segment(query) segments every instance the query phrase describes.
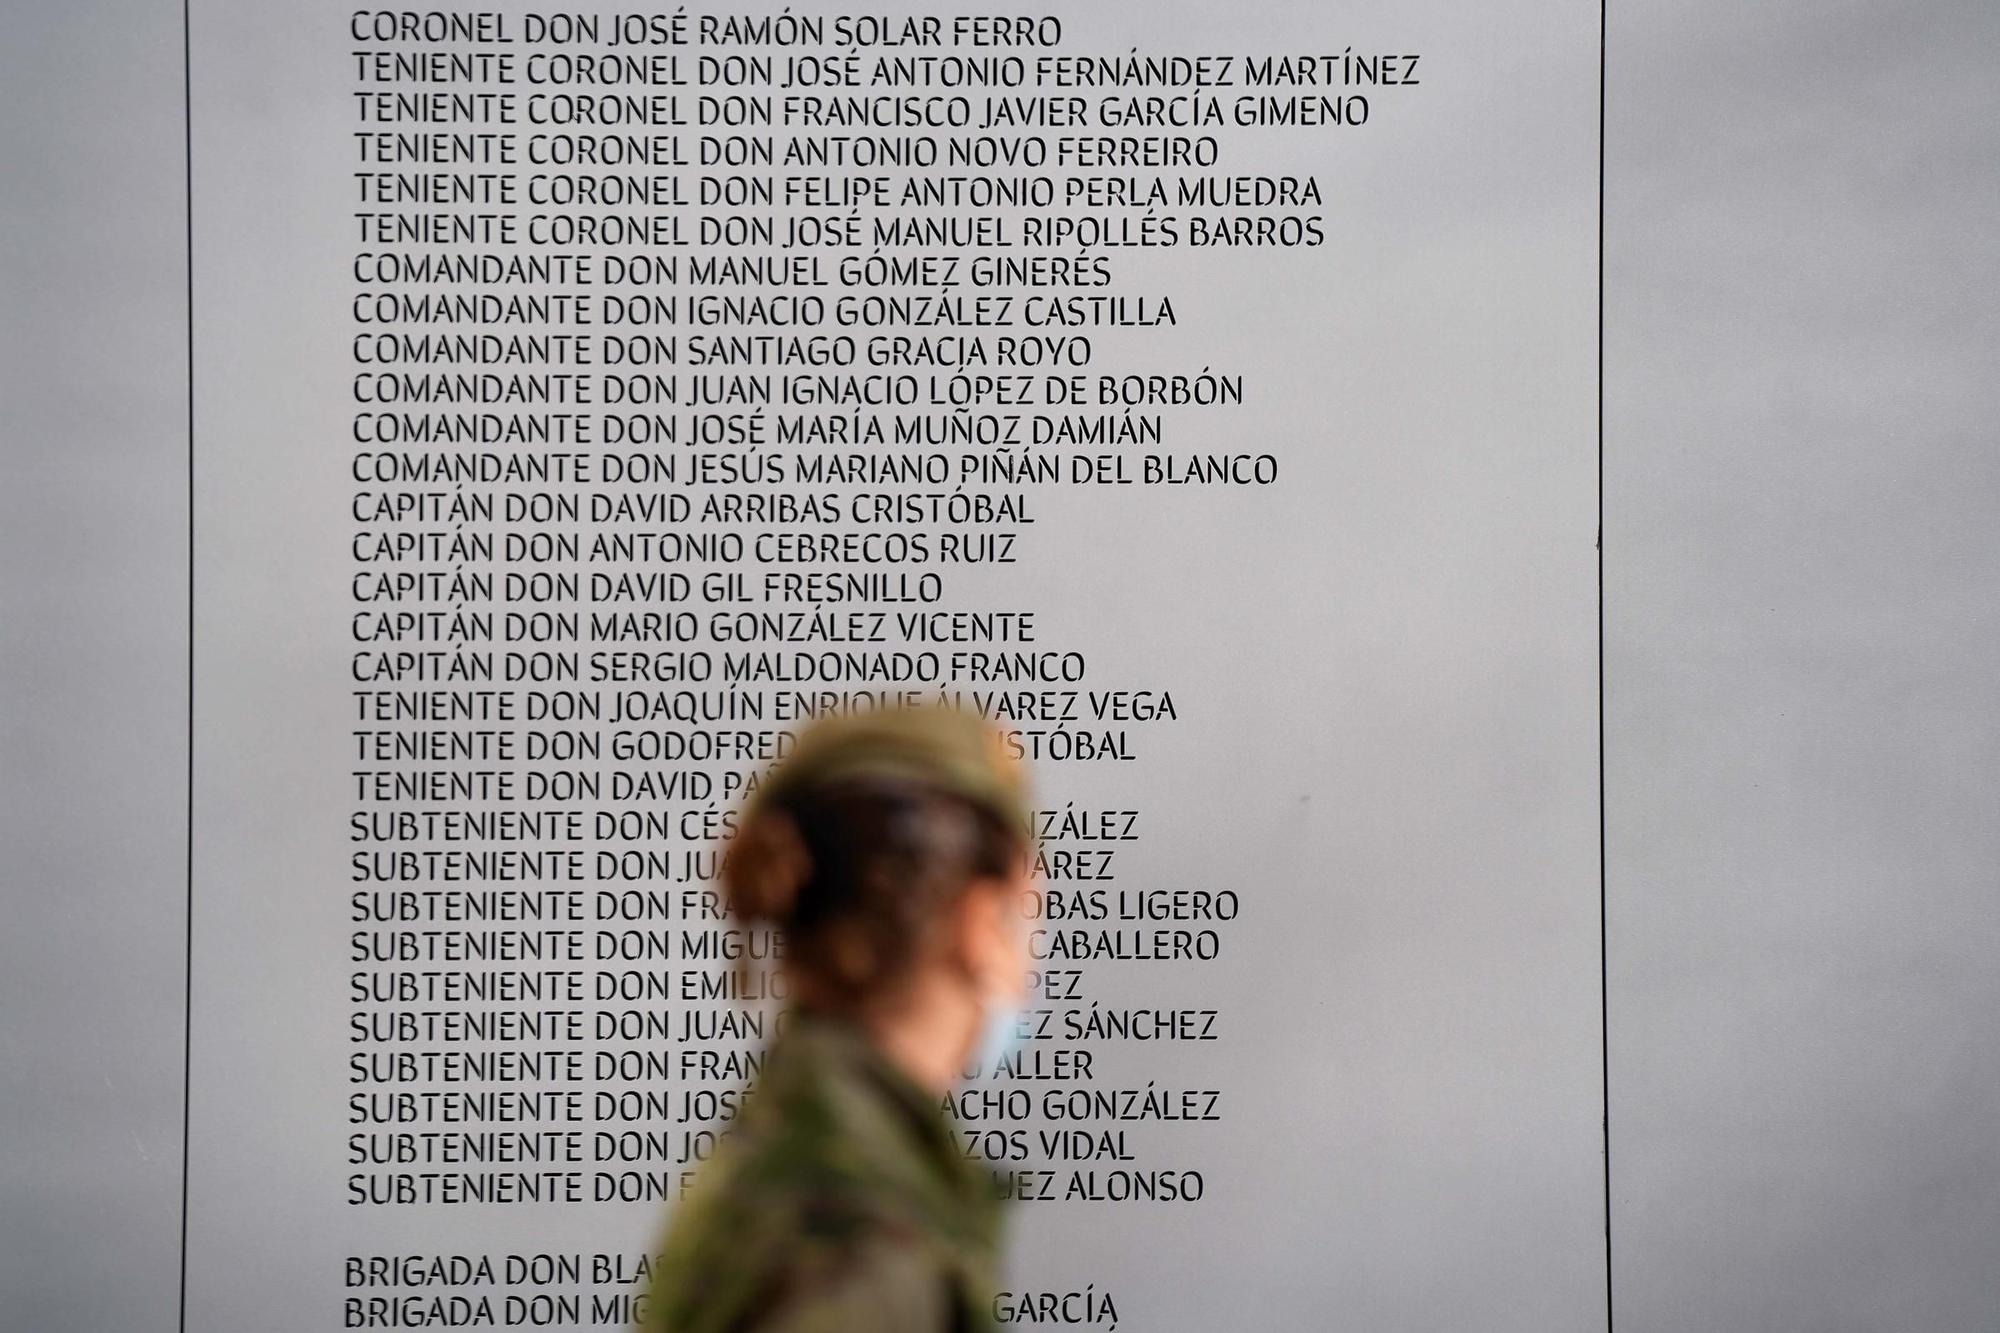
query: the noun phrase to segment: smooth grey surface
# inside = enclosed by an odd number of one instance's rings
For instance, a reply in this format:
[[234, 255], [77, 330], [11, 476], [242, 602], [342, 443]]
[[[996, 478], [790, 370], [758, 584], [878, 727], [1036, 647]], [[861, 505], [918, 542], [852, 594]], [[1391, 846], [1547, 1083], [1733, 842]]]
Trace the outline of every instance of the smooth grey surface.
[[2000, 11], [1990, 4], [1677, 4], [1614, 6], [1610, 28], [1605, 522], [1615, 1288], [1619, 1330], [1982, 1330], [2000, 1327], [2000, 723], [1994, 692], [2000, 576], [1996, 277], [2000, 277]]
[[[1203, 1171], [1211, 1184], [1197, 1207], [1030, 1203], [1014, 1212], [1013, 1289], [1115, 1292], [1122, 1330], [1311, 1327], [1328, 1312], [1379, 1333], [1477, 1324], [1493, 1333], [1582, 1333], [1602, 1325], [1595, 648], [1596, 11], [1586, 5], [1424, 3], [1394, 8], [1062, 5], [1069, 53], [1418, 51], [1430, 73], [1357, 132], [1225, 133], [1225, 170], [1323, 175], [1330, 244], [1314, 250], [1115, 252], [1117, 291], [1172, 295], [1185, 323], [1162, 333], [1097, 330], [1103, 370], [1240, 370], [1249, 380], [1242, 407], [1169, 416], [1170, 450], [1273, 449], [1284, 471], [1270, 490], [1033, 488], [1038, 521], [1011, 568], [949, 570], [952, 606], [1035, 609], [1044, 642], [1089, 653], [1091, 687], [1171, 688], [1183, 720], [1144, 734], [1140, 763], [1040, 768], [1045, 803], [1142, 810], [1146, 827], [1116, 887], [1234, 888], [1246, 904], [1214, 964], [1092, 966], [1088, 993], [1109, 1003], [1220, 1008], [1225, 1038], [1201, 1049], [1095, 1042], [1100, 1088], [1221, 1088], [1223, 1124], [1133, 1126], [1142, 1165]], [[346, 1018], [351, 608], [352, 77], [343, 11], [257, 0], [202, 0], [194, 8], [199, 677], [189, 1319], [206, 1333], [337, 1327], [349, 1254], [643, 1253], [666, 1211], [657, 1205], [346, 1207]]]
[[0, 508], [0, 978], [0, 1329], [24, 1333], [173, 1329], [179, 1265], [186, 765], [187, 477], [180, 12], [177, 5], [95, 0], [86, 5], [7, 4], [0, 58]]

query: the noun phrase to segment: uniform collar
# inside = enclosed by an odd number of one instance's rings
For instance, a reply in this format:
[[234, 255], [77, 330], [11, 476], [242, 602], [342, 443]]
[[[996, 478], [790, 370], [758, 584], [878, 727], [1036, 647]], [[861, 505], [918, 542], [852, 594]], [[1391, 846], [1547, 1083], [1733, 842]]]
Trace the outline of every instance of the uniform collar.
[[772, 1092], [772, 1109], [796, 1114], [803, 1099], [817, 1104], [831, 1119], [830, 1127], [857, 1155], [853, 1166], [875, 1186], [886, 1186], [958, 1243], [983, 1247], [995, 1239], [999, 1196], [988, 1171], [962, 1149], [954, 1120], [937, 1095], [926, 1091], [896, 1064], [851, 1020], [818, 1011], [796, 1008], [788, 1013], [785, 1031], [773, 1043], [760, 1082]]

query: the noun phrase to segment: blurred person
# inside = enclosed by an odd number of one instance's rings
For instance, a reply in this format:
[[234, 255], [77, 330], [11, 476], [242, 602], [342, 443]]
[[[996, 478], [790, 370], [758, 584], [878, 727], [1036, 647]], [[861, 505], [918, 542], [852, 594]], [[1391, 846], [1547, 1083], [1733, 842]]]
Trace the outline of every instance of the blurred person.
[[934, 1333], [995, 1328], [990, 1305], [997, 1278], [999, 1199], [988, 1170], [965, 1153], [942, 1101], [973, 1060], [983, 1074], [1011, 1044], [1027, 988], [1030, 854], [1025, 775], [988, 722], [960, 709], [924, 704], [819, 721], [808, 727], [745, 805], [720, 870], [726, 904], [737, 925], [776, 928], [787, 1007], [743, 1109], [678, 1205], [667, 1231], [643, 1326], [650, 1333]]

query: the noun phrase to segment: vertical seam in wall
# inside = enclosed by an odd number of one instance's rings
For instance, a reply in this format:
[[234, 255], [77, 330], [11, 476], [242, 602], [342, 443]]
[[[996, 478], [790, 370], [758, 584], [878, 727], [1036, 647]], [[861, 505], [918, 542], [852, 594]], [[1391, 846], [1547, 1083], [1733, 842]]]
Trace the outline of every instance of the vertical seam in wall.
[[186, 234], [187, 440], [187, 658], [187, 717], [184, 975], [183, 1119], [178, 1318], [180, 1333], [187, 1333], [187, 1276], [191, 1124], [193, 876], [195, 645], [195, 528], [193, 234], [192, 157], [191, 0], [182, 0], [183, 36], [184, 148], [184, 221]]
[[1607, 1333], [1615, 1328], [1615, 1302], [1613, 1293], [1608, 950], [1608, 858], [1605, 758], [1604, 466], [1605, 385], [1605, 151], [1608, 0], [1600, 0], [1598, 131], [1597, 266], [1597, 537], [1596, 548], [1597, 579], [1598, 769], [1600, 908], [1600, 1028], [1602, 1079], [1602, 1138], [1604, 1169], [1603, 1202]]

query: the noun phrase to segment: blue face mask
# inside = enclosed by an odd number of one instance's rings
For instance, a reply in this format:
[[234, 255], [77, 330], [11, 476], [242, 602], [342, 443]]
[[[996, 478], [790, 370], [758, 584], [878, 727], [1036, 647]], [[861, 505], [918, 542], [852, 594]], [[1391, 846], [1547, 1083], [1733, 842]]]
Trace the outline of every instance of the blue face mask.
[[1001, 1061], [1013, 1053], [1021, 1042], [1020, 1027], [1025, 1011], [1019, 1000], [1010, 1000], [992, 1002], [987, 1007], [974, 1053], [980, 1078], [990, 1075]]
[[1012, 984], [1008, 989], [988, 989], [982, 1004], [981, 1026], [970, 1058], [975, 1062], [972, 1068], [975, 1078], [989, 1077], [1001, 1062], [1015, 1052], [1023, 1040], [1022, 1027], [1027, 1011], [1026, 969], [1028, 962], [1028, 921], [1024, 915], [1015, 915], [1010, 911], [1001, 928], [1011, 932], [1010, 941], [1014, 955], [1009, 978]]

